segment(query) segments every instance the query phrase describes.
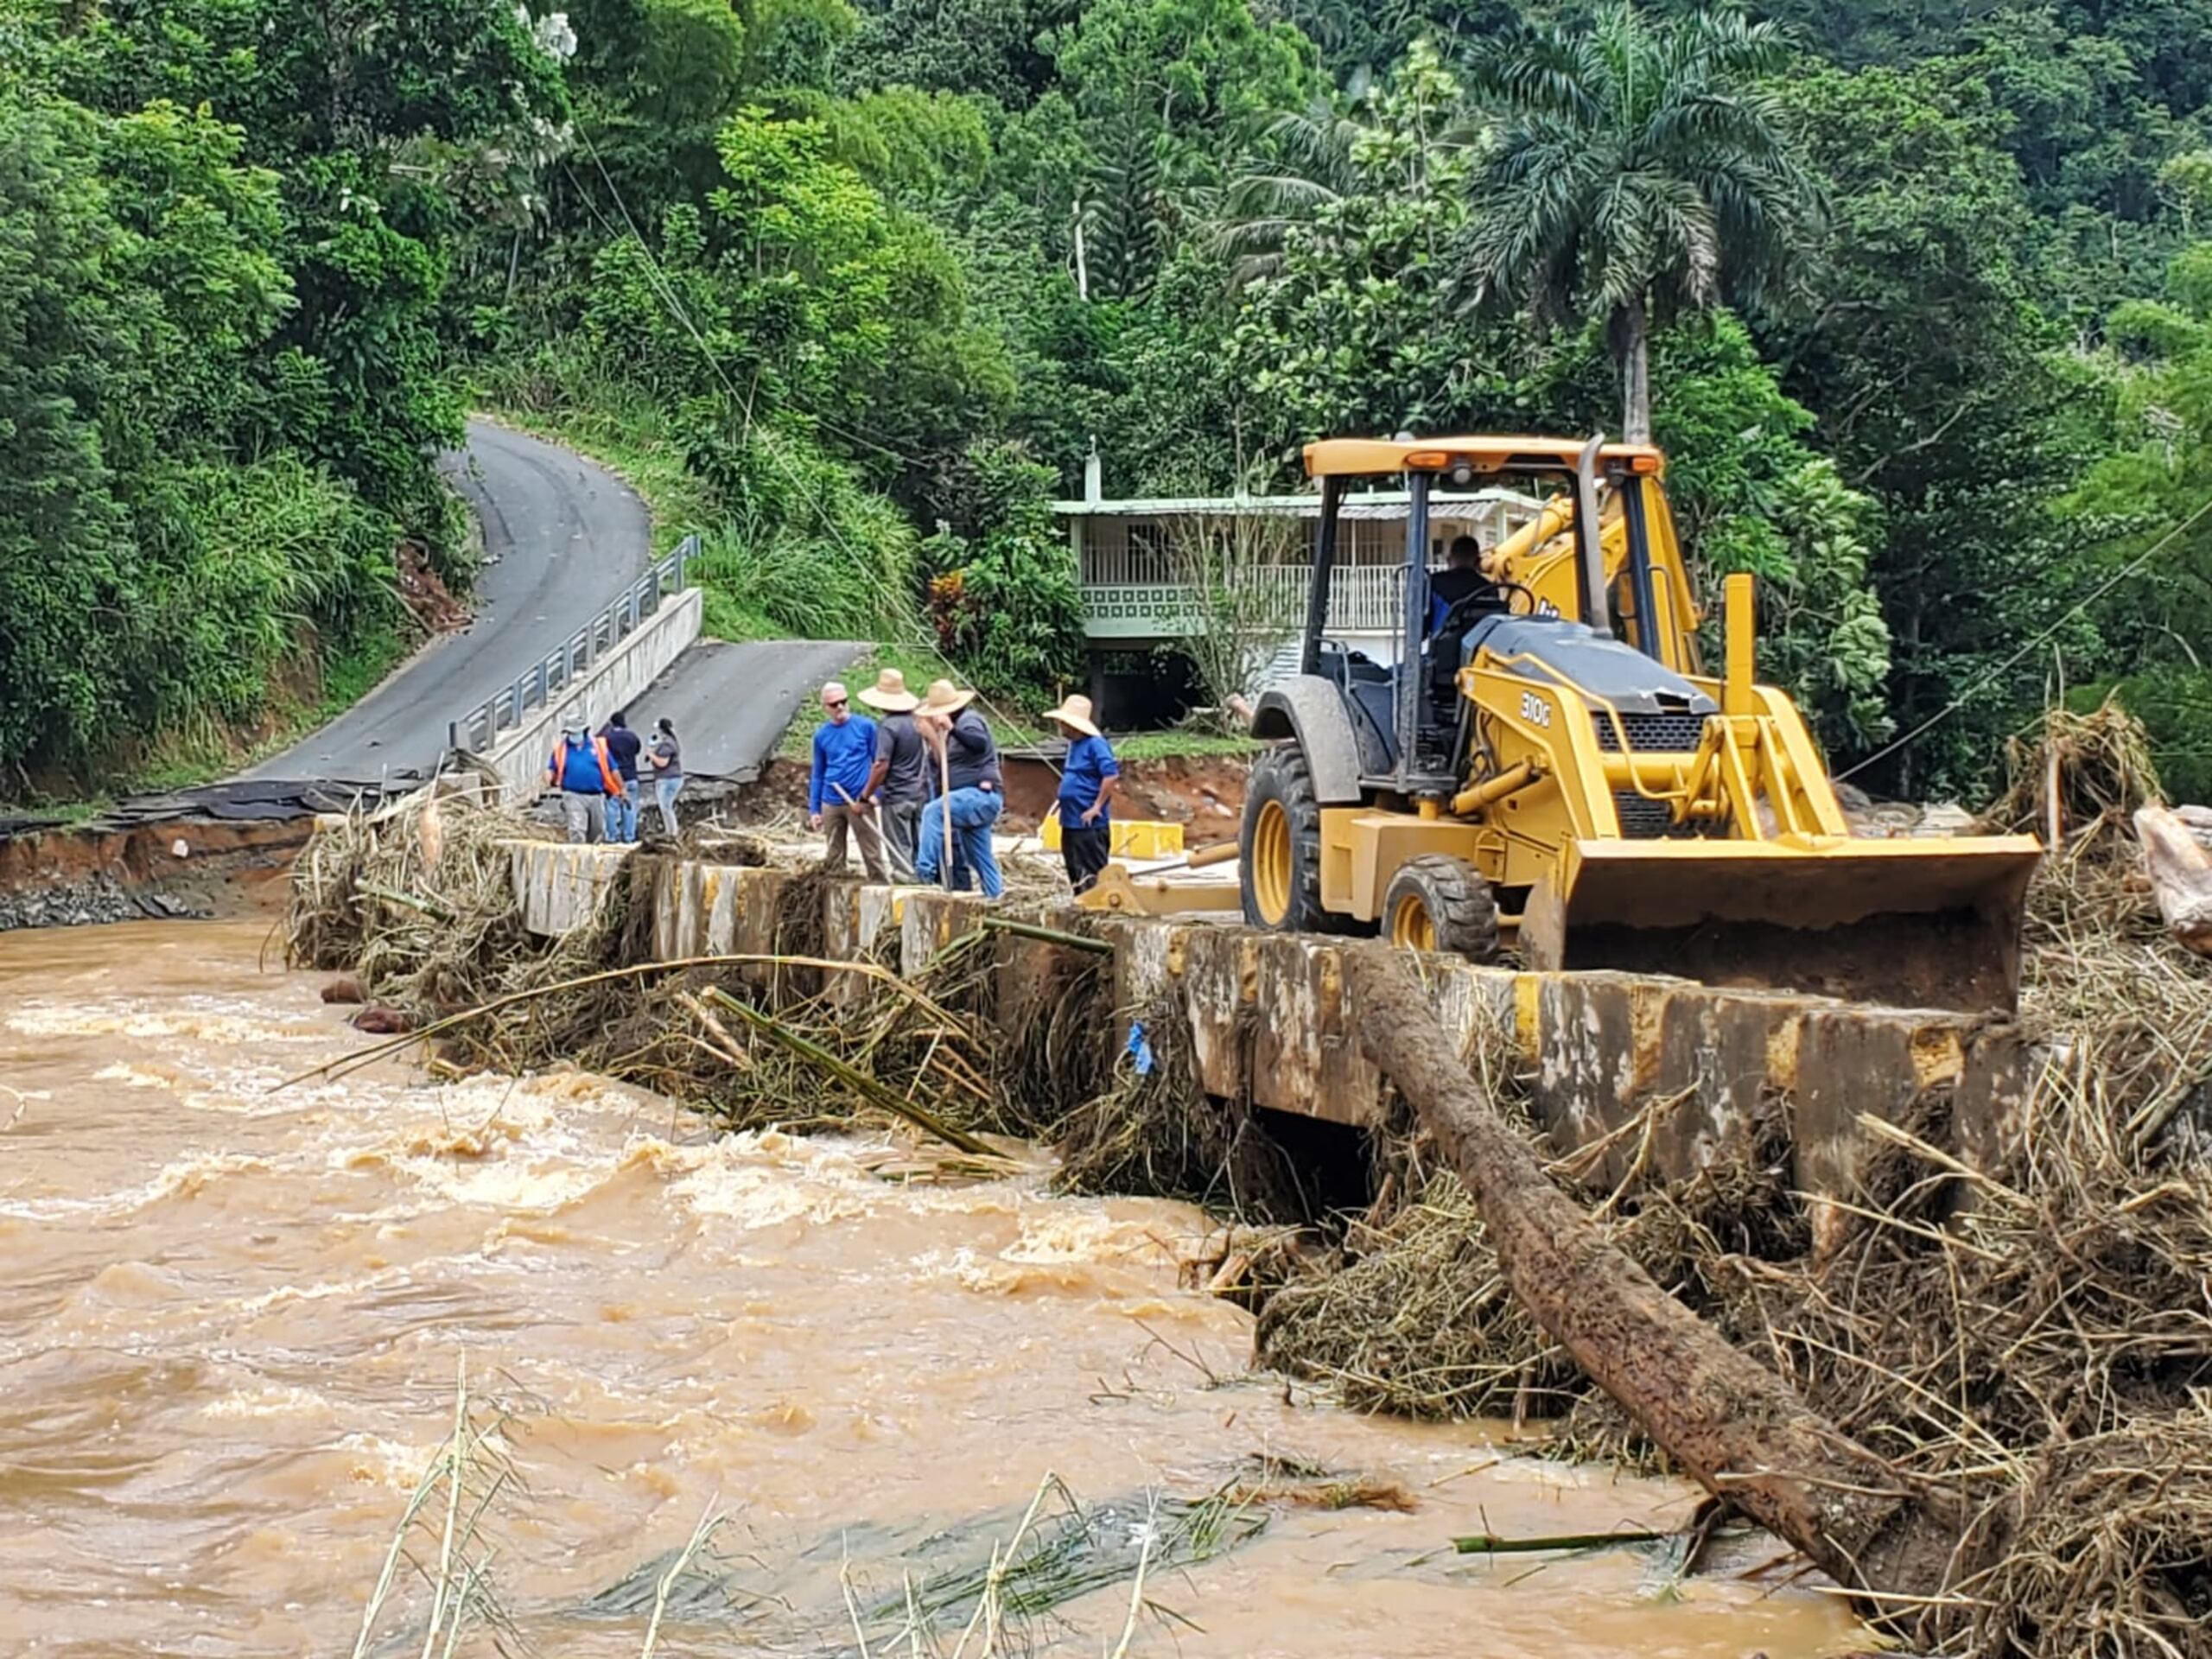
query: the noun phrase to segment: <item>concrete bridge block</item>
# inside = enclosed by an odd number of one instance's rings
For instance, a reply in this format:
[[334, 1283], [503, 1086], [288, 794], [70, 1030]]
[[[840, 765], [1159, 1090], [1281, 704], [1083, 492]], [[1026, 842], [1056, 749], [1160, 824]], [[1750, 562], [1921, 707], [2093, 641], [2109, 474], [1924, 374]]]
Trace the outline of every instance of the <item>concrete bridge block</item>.
[[653, 951], [658, 960], [669, 961], [701, 954], [693, 935], [697, 916], [701, 871], [699, 864], [687, 860], [663, 863], [657, 868], [654, 887], [650, 896], [653, 909]]
[[852, 947], [856, 957], [871, 953], [888, 937], [894, 940], [906, 896], [916, 889], [887, 886], [863, 885], [854, 891]]
[[1135, 1014], [1166, 1000], [1179, 995], [1179, 982], [1185, 967], [1188, 943], [1196, 928], [1191, 924], [1147, 918], [1116, 923], [1115, 932], [1118, 944], [1116, 957], [1115, 995], [1118, 1008]]
[[1477, 1046], [1499, 1038], [1511, 1058], [1510, 1063], [1516, 1073], [1532, 1062], [1532, 1052], [1523, 1050], [1518, 1030], [1518, 982], [1525, 976], [1511, 969], [1437, 957], [1423, 961], [1421, 971], [1441, 1024], [1464, 1055], [1472, 1061]]
[[[2015, 1027], [1996, 1027], [1974, 1034], [1953, 1100], [1953, 1147], [1959, 1159], [1977, 1170], [1994, 1175], [2021, 1147], [2027, 1134], [2029, 1103], [2044, 1067], [2056, 1062], [2049, 1051], [2030, 1043]], [[1970, 1187], [1961, 1196], [1970, 1204], [1975, 1195]]]
[[910, 978], [922, 972], [937, 953], [957, 939], [976, 930], [982, 918], [995, 907], [979, 894], [950, 893], [931, 890], [910, 892], [905, 901], [900, 941], [900, 972]]
[[1660, 1020], [1655, 1094], [1662, 1099], [1686, 1090], [1688, 1096], [1669, 1114], [1654, 1142], [1654, 1159], [1659, 1172], [1669, 1179], [1686, 1179], [1723, 1158], [1747, 1154], [1752, 1147], [1761, 1103], [1794, 1087], [1798, 1034], [1804, 1014], [1822, 1005], [1818, 999], [1780, 993], [1719, 992], [1690, 985], [1666, 1000]]
[[1562, 1153], [1603, 1138], [1638, 1110], [1658, 1077], [1660, 1057], [1659, 1033], [1665, 1001], [1688, 983], [1606, 972], [1528, 975], [1534, 982], [1538, 1058], [1530, 1091], [1538, 1119]]
[[524, 929], [541, 937], [559, 937], [592, 920], [606, 888], [633, 849], [626, 846], [573, 844], [561, 842], [518, 841], [509, 842], [512, 882]]
[[1243, 1098], [1250, 1084], [1252, 1048], [1257, 1009], [1261, 935], [1242, 929], [1193, 927], [1185, 940], [1182, 988], [1197, 1075], [1205, 1093], [1230, 1101]]
[[1357, 1127], [1374, 1127], [1381, 1122], [1383, 1086], [1380, 1074], [1366, 1058], [1346, 1004], [1342, 947], [1295, 937], [1262, 937], [1259, 938], [1255, 1001], [1257, 1016], [1252, 1065], [1253, 1100], [1261, 1105]]
[[[733, 888], [731, 941], [734, 955], [772, 956], [783, 950], [777, 926], [781, 896], [791, 877], [785, 872], [767, 868], [731, 866], [728, 874]], [[780, 978], [772, 963], [747, 963], [738, 970], [743, 982], [761, 988], [772, 988]]]
[[[995, 1014], [998, 1030], [1017, 1063], [1042, 1065], [1048, 1042], [1065, 1043], [1076, 1039], [1076, 1027], [1057, 1023], [1073, 1003], [1077, 986], [1086, 975], [1113, 972], [1111, 960], [1077, 948], [1008, 932], [999, 932], [991, 945]], [[1065, 924], [1071, 918], [1052, 916], [1052, 907], [1023, 907], [1015, 912], [1014, 919], [1039, 921], [1039, 925]], [[1114, 1033], [1117, 1039], [1127, 1036], [1125, 1026]]]
[[703, 912], [702, 954], [731, 955], [736, 950], [739, 867], [715, 865], [703, 868], [698, 899]]
[[[903, 890], [884, 886], [830, 883], [823, 890], [824, 956], [831, 960], [858, 961], [868, 959], [888, 930], [896, 928]], [[864, 1002], [872, 993], [873, 976], [849, 973], [832, 973], [826, 976], [826, 986], [832, 1004], [842, 1007]]]
[[858, 899], [861, 889], [857, 885], [844, 883], [824, 884], [821, 895], [823, 912], [822, 939], [823, 957], [835, 960], [851, 960], [858, 950]]
[[[1813, 1229], [1815, 1260], [1827, 1258], [1859, 1222], [1828, 1199], [1859, 1199], [1870, 1156], [1882, 1144], [1860, 1124], [1861, 1115], [1872, 1115], [1906, 1128], [1923, 1106], [1956, 1105], [1956, 1089], [1965, 1073], [1977, 1022], [1970, 1017], [1936, 1011], [1894, 1010], [1829, 1003], [1807, 1012], [1801, 1024], [1796, 1066], [1794, 1124], [1798, 1185], [1814, 1197]], [[1952, 1098], [1939, 1103], [1927, 1098], [1940, 1092]], [[1954, 1138], [1947, 1128], [1936, 1142]]]

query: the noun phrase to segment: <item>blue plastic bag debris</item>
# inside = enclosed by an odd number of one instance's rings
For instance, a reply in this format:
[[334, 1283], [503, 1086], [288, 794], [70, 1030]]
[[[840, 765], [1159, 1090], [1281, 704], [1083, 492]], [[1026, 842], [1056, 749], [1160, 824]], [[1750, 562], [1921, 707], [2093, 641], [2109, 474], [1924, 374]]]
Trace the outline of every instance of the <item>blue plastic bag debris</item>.
[[1149, 1076], [1154, 1069], [1155, 1060], [1141, 1022], [1133, 1020], [1126, 1046], [1126, 1052], [1139, 1076]]

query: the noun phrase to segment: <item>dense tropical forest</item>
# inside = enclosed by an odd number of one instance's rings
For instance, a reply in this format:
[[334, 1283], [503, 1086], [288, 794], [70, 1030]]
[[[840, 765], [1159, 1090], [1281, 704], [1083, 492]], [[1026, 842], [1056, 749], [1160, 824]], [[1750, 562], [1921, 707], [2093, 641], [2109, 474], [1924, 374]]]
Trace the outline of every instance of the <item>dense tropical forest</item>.
[[1763, 10], [1419, 0], [570, 0], [565, 12], [502, 0], [0, 0], [0, 756], [11, 789], [105, 774], [365, 683], [405, 645], [394, 559], [410, 543], [455, 587], [468, 578], [463, 525], [429, 467], [474, 405], [665, 466], [709, 531], [710, 625], [930, 641], [988, 687], [1041, 690], [1080, 664], [1074, 575], [1048, 512], [1095, 442], [1116, 494], [1289, 486], [1305, 439], [1345, 430], [1649, 428], [1671, 452], [1677, 511], [1706, 569], [1765, 577], [1768, 665], [1803, 696], [1836, 760], [1897, 793], [1979, 791], [2045, 701], [2121, 693], [2151, 724], [2176, 787], [2212, 796], [2212, 0], [2048, 0], [2039, 4], [1775, 0]]

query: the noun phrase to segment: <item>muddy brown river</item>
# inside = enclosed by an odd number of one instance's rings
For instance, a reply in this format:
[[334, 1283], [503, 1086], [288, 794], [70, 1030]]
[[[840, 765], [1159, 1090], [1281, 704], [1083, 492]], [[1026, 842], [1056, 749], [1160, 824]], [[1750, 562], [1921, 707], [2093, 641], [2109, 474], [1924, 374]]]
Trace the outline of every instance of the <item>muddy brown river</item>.
[[[397, 1063], [272, 1092], [279, 1080], [367, 1042], [316, 999], [320, 978], [263, 969], [261, 924], [149, 925], [0, 935], [0, 1653], [214, 1658], [348, 1654], [407, 1499], [451, 1425], [457, 1364], [509, 1414], [498, 1433], [519, 1479], [487, 1518], [500, 1592], [528, 1649], [579, 1659], [637, 1659], [646, 1618], [624, 1596], [717, 1504], [716, 1569], [758, 1591], [671, 1617], [661, 1654], [855, 1653], [840, 1580], [879, 1596], [986, 1551], [1052, 1472], [1078, 1498], [1154, 1526], [1152, 1498], [1213, 1492], [1263, 1455], [1399, 1484], [1411, 1509], [1265, 1507], [1255, 1536], [1151, 1576], [1128, 1652], [1191, 1656], [1816, 1656], [1849, 1650], [1855, 1630], [1834, 1599], [1803, 1586], [1724, 1573], [1676, 1584], [1647, 1551], [1489, 1559], [1454, 1555], [1455, 1535], [1586, 1533], [1675, 1524], [1694, 1507], [1686, 1485], [1567, 1468], [1516, 1452], [1502, 1431], [1359, 1417], [1249, 1370], [1249, 1318], [1182, 1282], [1210, 1228], [1198, 1211], [1163, 1201], [1053, 1197], [1045, 1173], [969, 1185], [889, 1181], [885, 1138], [715, 1137], [662, 1099], [580, 1075], [435, 1084]], [[1076, 1597], [1024, 1631], [1032, 1650], [1096, 1655], [1122, 1636], [1127, 1581]]]

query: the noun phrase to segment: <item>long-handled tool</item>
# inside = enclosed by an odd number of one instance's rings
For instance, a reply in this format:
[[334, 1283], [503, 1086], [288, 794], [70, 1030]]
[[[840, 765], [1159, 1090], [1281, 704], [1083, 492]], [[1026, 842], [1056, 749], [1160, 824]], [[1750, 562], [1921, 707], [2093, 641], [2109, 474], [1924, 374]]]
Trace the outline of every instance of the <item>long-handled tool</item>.
[[947, 892], [952, 890], [955, 852], [953, 817], [950, 801], [949, 727], [940, 736], [936, 745], [940, 778], [940, 796], [944, 845], [941, 863], [940, 878]]
[[1076, 900], [1079, 907], [1092, 910], [1154, 915], [1199, 911], [1225, 911], [1241, 908], [1241, 887], [1225, 884], [1175, 884], [1160, 878], [1169, 872], [1208, 868], [1235, 861], [1240, 852], [1238, 842], [1230, 842], [1201, 850], [1135, 877], [1122, 861], [1109, 862], [1091, 888]]
[[[887, 872], [893, 872], [893, 863], [889, 855], [889, 842], [884, 832], [881, 819], [875, 802], [870, 801], [867, 805], [869, 832], [874, 836], [880, 860]], [[832, 780], [831, 786], [849, 807], [858, 808], [862, 804], [849, 794], [842, 785]], [[868, 861], [862, 848], [862, 862], [865, 868]]]

